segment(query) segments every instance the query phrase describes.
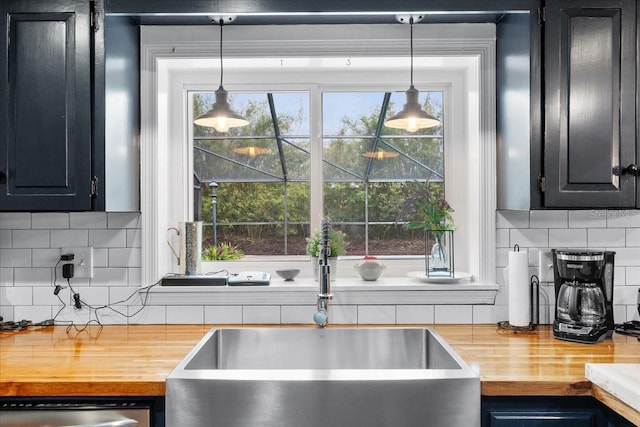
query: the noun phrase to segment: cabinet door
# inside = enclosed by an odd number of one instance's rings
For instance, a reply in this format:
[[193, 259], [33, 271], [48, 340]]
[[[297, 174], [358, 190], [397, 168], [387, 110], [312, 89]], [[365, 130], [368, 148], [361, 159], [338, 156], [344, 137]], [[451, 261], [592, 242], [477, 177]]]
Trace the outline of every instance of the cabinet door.
[[632, 207], [636, 205], [636, 177], [626, 174], [621, 175], [617, 172], [636, 162], [635, 122], [636, 110], [636, 0], [555, 0], [547, 3], [545, 17], [545, 142], [544, 165], [545, 186], [544, 203], [546, 207]]
[[0, 103], [0, 210], [91, 210], [91, 120], [90, 43], [89, 0], [24, 1], [14, 0], [3, 0], [0, 10]]

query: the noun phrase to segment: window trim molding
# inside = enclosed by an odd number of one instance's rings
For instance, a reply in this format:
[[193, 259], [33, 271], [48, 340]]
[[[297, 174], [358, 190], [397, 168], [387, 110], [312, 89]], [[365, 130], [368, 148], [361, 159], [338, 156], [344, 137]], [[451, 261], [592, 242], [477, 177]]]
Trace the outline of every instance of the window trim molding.
[[[175, 224], [174, 218], [189, 218], [191, 207], [183, 194], [181, 203], [168, 203], [172, 195], [171, 184], [187, 187], [190, 178], [165, 170], [161, 166], [168, 156], [179, 161], [181, 169], [188, 165], [188, 155], [167, 151], [172, 132], [169, 128], [166, 84], [172, 71], [166, 67], [167, 60], [216, 57], [218, 53], [214, 28], [191, 27], [185, 32], [183, 27], [143, 27], [141, 29], [141, 168], [142, 286], [157, 282], [172, 263], [171, 255], [166, 246], [166, 224]], [[469, 99], [477, 102], [478, 123], [467, 123], [467, 131], [479, 137], [476, 147], [464, 147], [476, 150], [467, 155], [475, 160], [472, 171], [474, 178], [466, 183], [478, 189], [477, 194], [471, 191], [465, 197], [478, 205], [478, 214], [470, 225], [471, 242], [475, 249], [469, 252], [474, 258], [468, 261], [477, 267], [475, 282], [495, 284], [496, 266], [495, 243], [496, 181], [495, 28], [492, 24], [460, 24], [456, 25], [420, 25], [414, 36], [414, 49], [419, 55], [474, 56], [479, 62], [479, 75], [469, 77], [479, 83], [477, 98]], [[315, 54], [335, 57], [344, 54], [354, 55], [353, 46], [359, 47], [367, 55], [393, 56], [406, 47], [406, 30], [400, 25], [375, 26], [377, 38], [371, 36], [373, 26], [333, 26], [329, 33], [319, 25], [306, 26], [280, 26], [281, 35], [265, 38], [259, 27], [229, 27], [225, 35], [225, 56], [271, 56], [308, 56], [312, 47]], [[305, 39], [287, 38], [287, 34], [300, 34], [300, 27], [305, 27]], [[488, 26], [494, 31], [494, 37], [487, 37]], [[457, 195], [447, 194], [447, 199], [454, 199]]]

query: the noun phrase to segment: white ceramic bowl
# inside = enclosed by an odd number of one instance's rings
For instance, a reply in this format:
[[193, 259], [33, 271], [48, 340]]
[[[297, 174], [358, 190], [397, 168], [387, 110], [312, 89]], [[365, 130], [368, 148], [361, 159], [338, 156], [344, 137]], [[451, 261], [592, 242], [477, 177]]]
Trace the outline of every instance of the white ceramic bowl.
[[300, 273], [300, 269], [285, 269], [283, 270], [276, 270], [276, 273], [282, 278], [286, 281], [293, 281], [296, 276]]

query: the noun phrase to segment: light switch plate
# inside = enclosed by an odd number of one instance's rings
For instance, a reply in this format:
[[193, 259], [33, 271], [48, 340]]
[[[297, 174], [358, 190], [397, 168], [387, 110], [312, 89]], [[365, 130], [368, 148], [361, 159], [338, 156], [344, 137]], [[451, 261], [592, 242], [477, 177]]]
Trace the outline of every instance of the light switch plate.
[[93, 278], [93, 247], [66, 247], [61, 249], [61, 255], [66, 254], [74, 254], [74, 258], [73, 261], [62, 261], [61, 264], [72, 262], [74, 265], [74, 278]]
[[540, 282], [554, 282], [553, 265], [552, 252], [549, 250], [539, 250], [539, 258], [538, 277]]

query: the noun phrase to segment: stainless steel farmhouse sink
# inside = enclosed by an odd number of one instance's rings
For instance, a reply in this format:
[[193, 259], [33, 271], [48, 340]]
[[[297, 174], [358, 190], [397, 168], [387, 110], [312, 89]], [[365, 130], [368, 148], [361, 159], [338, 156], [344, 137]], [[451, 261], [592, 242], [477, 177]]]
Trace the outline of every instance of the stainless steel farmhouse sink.
[[166, 379], [166, 425], [170, 427], [185, 426], [279, 426], [471, 426], [480, 425], [480, 378], [435, 331], [427, 328], [244, 328], [240, 329], [211, 329]]

